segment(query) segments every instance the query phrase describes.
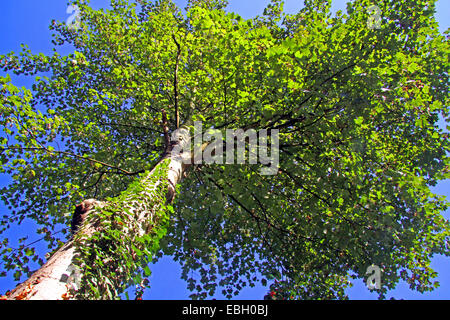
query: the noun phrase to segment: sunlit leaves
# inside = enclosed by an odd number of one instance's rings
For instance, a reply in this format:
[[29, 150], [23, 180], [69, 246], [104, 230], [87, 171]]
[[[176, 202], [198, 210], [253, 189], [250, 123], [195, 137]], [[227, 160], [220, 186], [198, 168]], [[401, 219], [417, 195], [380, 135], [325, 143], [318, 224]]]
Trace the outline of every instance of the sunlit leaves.
[[[248, 20], [224, 10], [222, 1], [190, 1], [185, 17], [171, 1], [145, 2], [140, 11], [123, 1], [113, 1], [112, 10], [97, 11], [78, 2], [83, 13], [82, 28], [70, 32], [63, 23], [52, 23], [55, 44], [71, 43], [76, 49], [69, 56], [34, 54], [25, 46], [20, 54], [11, 53], [1, 57], [0, 64], [6, 72], [37, 76], [31, 91], [16, 88], [7, 77], [1, 79], [1, 135], [0, 169], [14, 180], [2, 193], [2, 199], [17, 211], [2, 220], [2, 228], [29, 217], [41, 225], [49, 241], [55, 241], [49, 232], [55, 222], [66, 223], [75, 203], [86, 197], [121, 201], [138, 193], [143, 184], [134, 178], [148, 169], [165, 150], [162, 134], [162, 109], [166, 110], [170, 130], [176, 129], [175, 103], [178, 107], [181, 125], [191, 126], [193, 121], [202, 120], [204, 128], [275, 128], [280, 130], [280, 167], [277, 176], [260, 176], [257, 165], [202, 165], [193, 167], [180, 187], [176, 205], [157, 209], [161, 222], [148, 237], [125, 238], [120, 229], [133, 224], [133, 208], [155, 200], [139, 199], [130, 207], [112, 207], [98, 212], [106, 227], [93, 236], [93, 246], [83, 254], [93, 259], [87, 267], [83, 296], [114, 296], [127, 285], [126, 278], [139, 283], [150, 272], [146, 264], [159, 247], [182, 263], [182, 276], [195, 299], [215, 294], [217, 286], [228, 299], [246, 286], [269, 285], [279, 298], [342, 298], [350, 277], [363, 278], [368, 265], [377, 264], [383, 269], [383, 293], [404, 278], [414, 289], [425, 291], [435, 287], [429, 263], [433, 253], [448, 254], [444, 246], [450, 235], [449, 223], [439, 213], [447, 208], [445, 200], [431, 193], [429, 187], [448, 176], [448, 136], [436, 127], [440, 116], [448, 117], [448, 40], [439, 34], [433, 16], [434, 1], [382, 1], [378, 4], [384, 16], [379, 30], [367, 29], [369, 0], [351, 1], [345, 13], [331, 17], [329, 1], [313, 0], [295, 15], [284, 15], [280, 1], [273, 1], [262, 16]], [[7, 257], [8, 270], [14, 270], [19, 262]], [[24, 247], [20, 259], [36, 255]]]

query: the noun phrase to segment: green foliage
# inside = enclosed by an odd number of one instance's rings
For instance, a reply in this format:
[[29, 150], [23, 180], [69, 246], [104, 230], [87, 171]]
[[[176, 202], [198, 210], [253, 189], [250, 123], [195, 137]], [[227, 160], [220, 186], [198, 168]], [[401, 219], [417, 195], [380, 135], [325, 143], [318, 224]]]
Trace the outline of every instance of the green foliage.
[[130, 184], [128, 188], [117, 197], [111, 199], [107, 199], [107, 203], [95, 209], [86, 221], [83, 227], [94, 226], [95, 232], [78, 232], [75, 238], [77, 249], [75, 257], [76, 264], [83, 272], [80, 288], [75, 292], [77, 299], [114, 299], [131, 284], [141, 284], [143, 280], [142, 276], [147, 277], [151, 275], [148, 265], [159, 248], [159, 241], [166, 233], [171, 206], [166, 204], [165, 194], [168, 187], [167, 176], [169, 159], [166, 159], [153, 170], [145, 173]]
[[[138, 283], [154, 253], [173, 255], [182, 264], [183, 276], [195, 299], [214, 294], [218, 286], [228, 298], [259, 282], [270, 283], [281, 297], [307, 299], [344, 298], [350, 278], [364, 278], [367, 266], [374, 264], [382, 268], [381, 298], [402, 279], [421, 292], [435, 288], [430, 260], [434, 254], [449, 255], [450, 226], [440, 213], [448, 207], [447, 201], [429, 190], [440, 180], [448, 178], [449, 137], [437, 125], [440, 116], [448, 122], [448, 39], [437, 31], [433, 0], [376, 1], [382, 13], [381, 29], [368, 29], [370, 0], [355, 0], [333, 18], [330, 13], [330, 1], [311, 0], [295, 15], [284, 14], [281, 1], [272, 1], [262, 16], [247, 20], [224, 10], [225, 1], [190, 1], [185, 17], [171, 1], [142, 1], [140, 12], [129, 1], [113, 0], [111, 10], [94, 10], [82, 1], [76, 1], [82, 12], [81, 29], [69, 30], [63, 22], [52, 22], [55, 46], [70, 44], [75, 50], [69, 56], [34, 54], [25, 47], [19, 55], [12, 53], [0, 57], [0, 65], [6, 71], [37, 77], [31, 91], [13, 86], [9, 77], [1, 78], [0, 116], [1, 134], [0, 169], [14, 179], [0, 194], [12, 212], [1, 220], [2, 231], [27, 218], [35, 221], [45, 233], [51, 249], [59, 245], [52, 231], [58, 223], [67, 223], [75, 204], [88, 197], [107, 202], [107, 206], [94, 210], [99, 229], [87, 238], [79, 238], [79, 263], [86, 271], [80, 297], [113, 298], [131, 282]], [[164, 206], [164, 165], [148, 173], [165, 149], [162, 137], [163, 108], [167, 113], [169, 130], [176, 129], [177, 116], [183, 126], [202, 119], [204, 128], [280, 129], [280, 164], [277, 176], [260, 176], [259, 165], [194, 165], [179, 187], [174, 208]], [[2, 254], [10, 272], [26, 271], [27, 260], [13, 262], [7, 241], [3, 241]], [[146, 211], [152, 219], [150, 233], [122, 232], [142, 229], [134, 216]], [[159, 181], [151, 197], [141, 196]]]

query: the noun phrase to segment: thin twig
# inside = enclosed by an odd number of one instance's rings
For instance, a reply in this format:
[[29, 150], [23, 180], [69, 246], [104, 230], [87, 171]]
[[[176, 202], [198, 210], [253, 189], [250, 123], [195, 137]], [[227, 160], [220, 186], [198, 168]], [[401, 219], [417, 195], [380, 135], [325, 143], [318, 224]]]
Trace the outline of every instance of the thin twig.
[[164, 109], [161, 110], [162, 114], [162, 120], [163, 130], [165, 145], [165, 153], [169, 152], [170, 144], [170, 139], [168, 131], [169, 130], [168, 125], [167, 117], [166, 112]]
[[128, 175], [132, 175], [136, 174], [128, 171], [120, 168], [88, 157], [81, 156], [70, 152], [62, 151], [50, 150], [43, 146], [41, 147], [16, 147], [0, 148], [0, 150], [12, 149], [25, 150], [43, 150], [51, 154], [62, 154], [70, 156], [87, 161], [100, 164], [106, 167], [107, 167], [118, 170], [118, 171]]

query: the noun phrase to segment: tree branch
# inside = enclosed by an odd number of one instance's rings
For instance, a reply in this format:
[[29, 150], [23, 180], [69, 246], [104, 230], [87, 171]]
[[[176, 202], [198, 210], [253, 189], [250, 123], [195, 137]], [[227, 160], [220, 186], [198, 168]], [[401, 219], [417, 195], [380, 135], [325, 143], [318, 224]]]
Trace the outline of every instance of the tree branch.
[[70, 156], [87, 161], [100, 164], [106, 167], [110, 168], [115, 169], [119, 172], [123, 173], [127, 175], [134, 175], [142, 172], [130, 172], [126, 170], [120, 168], [103, 162], [95, 159], [78, 155], [70, 152], [62, 151], [50, 150], [43, 146], [41, 147], [16, 147], [0, 148], [1, 152], [8, 149], [13, 150], [13, 149], [22, 150], [43, 150], [51, 154], [61, 154]]
[[174, 105], [175, 109], [176, 125], [177, 130], [180, 126], [179, 112], [178, 99], [178, 76], [179, 62], [181, 54], [181, 48], [179, 43], [178, 43], [174, 34], [172, 34], [172, 38], [174, 41], [177, 47], [177, 52], [175, 68], [174, 73], [174, 78], [173, 82], [174, 90]]
[[165, 146], [165, 153], [166, 155], [169, 151], [170, 145], [170, 139], [168, 131], [168, 124], [166, 112], [164, 109], [161, 110], [162, 114], [162, 121], [164, 138]]

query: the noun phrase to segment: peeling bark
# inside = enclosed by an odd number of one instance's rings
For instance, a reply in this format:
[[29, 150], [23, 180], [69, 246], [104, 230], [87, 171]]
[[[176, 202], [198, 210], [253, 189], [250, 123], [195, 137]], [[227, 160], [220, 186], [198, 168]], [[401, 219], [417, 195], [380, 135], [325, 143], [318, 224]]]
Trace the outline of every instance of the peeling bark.
[[47, 262], [26, 281], [15, 288], [7, 298], [11, 300], [59, 300], [64, 299], [65, 296], [71, 288], [69, 283], [63, 280], [66, 280], [65, 276], [70, 271], [75, 248], [73, 239], [71, 239], [56, 252], [53, 255]]
[[86, 219], [89, 212], [93, 208], [96, 201], [95, 199], [87, 199], [89, 200], [85, 200], [78, 205], [76, 207], [71, 224], [71, 228], [72, 234], [75, 234]]

